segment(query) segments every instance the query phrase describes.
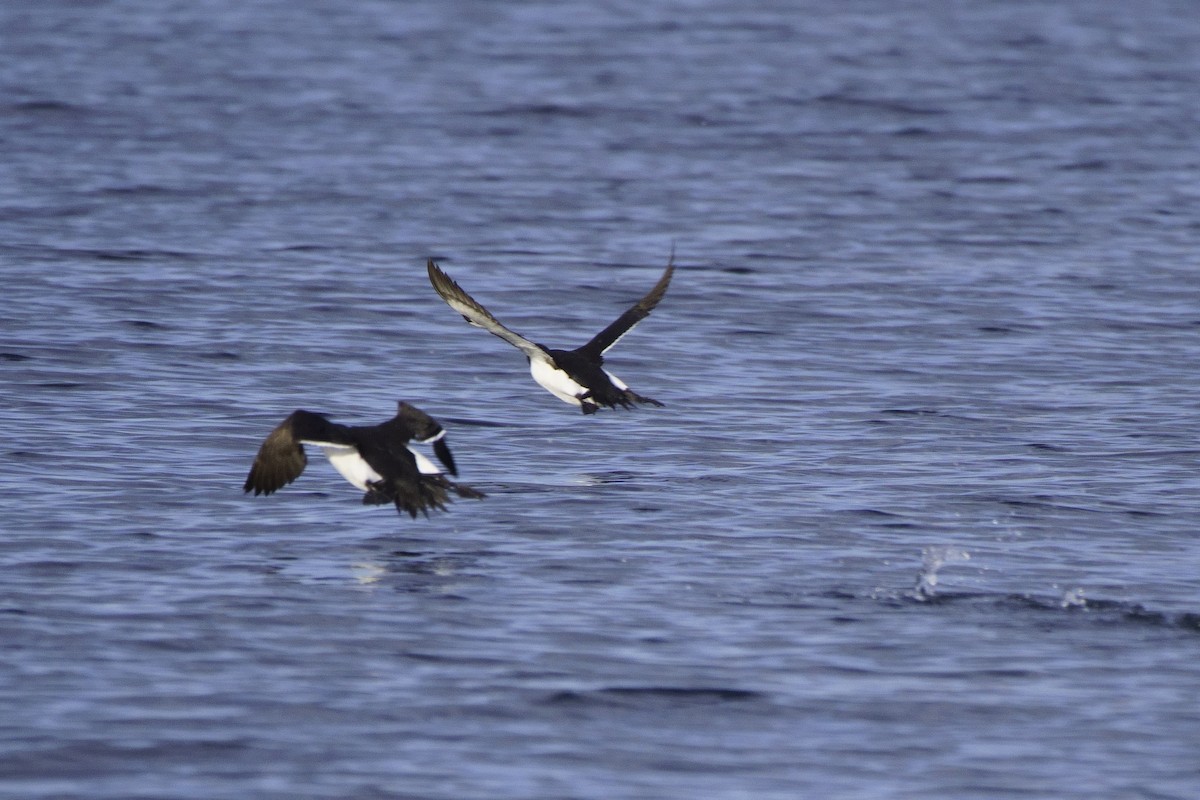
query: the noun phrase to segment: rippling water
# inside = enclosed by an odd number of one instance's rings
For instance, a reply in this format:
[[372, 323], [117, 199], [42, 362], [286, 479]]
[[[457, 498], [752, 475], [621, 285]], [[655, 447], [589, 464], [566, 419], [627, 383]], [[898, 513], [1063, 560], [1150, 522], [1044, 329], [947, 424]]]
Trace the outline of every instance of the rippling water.
[[[833, 798], [992, 797], [1195, 798], [1200, 790], [1200, 611], [1196, 419], [1200, 320], [1197, 126], [1200, 122], [1200, 19], [1187, 2], [956, 4], [637, 3], [129, 3], [0, 7], [6, 50], [0, 160], [0, 402], [6, 422], [0, 488], [0, 794], [17, 798]], [[244, 497], [239, 488], [262, 436], [295, 407], [366, 425], [389, 417], [398, 398], [412, 401], [445, 422], [464, 480], [491, 495], [423, 521], [368, 506], [319, 456], [295, 485], [269, 498]], [[462, 322], [430, 289], [422, 265], [430, 254], [510, 326], [550, 346], [578, 346], [654, 284], [674, 243], [679, 271], [661, 307], [610, 353], [610, 369], [668, 407], [583, 417], [533, 384], [519, 352]]]

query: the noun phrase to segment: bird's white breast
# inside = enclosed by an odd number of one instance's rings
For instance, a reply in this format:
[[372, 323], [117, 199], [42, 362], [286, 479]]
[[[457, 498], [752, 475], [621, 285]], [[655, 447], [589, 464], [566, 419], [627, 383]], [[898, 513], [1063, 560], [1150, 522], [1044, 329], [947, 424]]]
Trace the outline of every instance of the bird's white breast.
[[380, 481], [382, 477], [365, 461], [355, 447], [328, 444], [324, 444], [320, 447], [335, 469], [349, 482], [360, 490], [367, 491], [368, 483]]
[[530, 364], [531, 375], [538, 384], [565, 402], [578, 406], [582, 404], [578, 396], [582, 394], [586, 394], [588, 390], [573, 379], [564, 371], [541, 359], [531, 359]]

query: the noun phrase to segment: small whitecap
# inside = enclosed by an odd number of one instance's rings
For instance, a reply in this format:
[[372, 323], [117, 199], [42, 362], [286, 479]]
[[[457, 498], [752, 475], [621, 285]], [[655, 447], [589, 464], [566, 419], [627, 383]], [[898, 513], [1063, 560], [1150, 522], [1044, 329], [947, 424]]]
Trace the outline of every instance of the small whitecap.
[[1071, 608], [1087, 608], [1087, 602], [1082, 588], [1075, 588], [1067, 591], [1063, 594], [1060, 604], [1062, 608], [1066, 609]]
[[938, 573], [941, 568], [948, 563], [970, 560], [970, 556], [967, 551], [953, 546], [931, 546], [922, 549], [922, 569], [918, 574], [914, 594], [917, 600], [925, 600], [933, 597], [939, 580]]

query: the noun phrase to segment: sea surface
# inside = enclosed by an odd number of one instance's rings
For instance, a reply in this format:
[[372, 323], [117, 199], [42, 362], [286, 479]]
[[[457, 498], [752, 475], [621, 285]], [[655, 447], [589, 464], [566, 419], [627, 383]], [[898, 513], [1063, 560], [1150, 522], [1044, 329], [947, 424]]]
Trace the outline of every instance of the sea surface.
[[[285, 800], [1007, 799], [1194, 800], [1200, 793], [1200, 21], [1192, 0], [831, 3], [729, 0], [630, 2], [100, 0], [0, 5], [0, 798], [26, 800]], [[262, 437], [296, 407], [364, 426], [389, 419], [400, 399], [443, 421], [464, 481], [490, 495], [415, 521], [361, 500], [317, 452], [295, 484], [267, 498], [240, 491]], [[609, 353], [608, 368], [666, 406], [584, 416], [535, 385], [518, 350], [464, 323], [429, 287], [424, 264], [430, 256], [510, 327], [552, 347], [579, 346], [652, 287], [674, 249], [677, 273], [659, 309]]]

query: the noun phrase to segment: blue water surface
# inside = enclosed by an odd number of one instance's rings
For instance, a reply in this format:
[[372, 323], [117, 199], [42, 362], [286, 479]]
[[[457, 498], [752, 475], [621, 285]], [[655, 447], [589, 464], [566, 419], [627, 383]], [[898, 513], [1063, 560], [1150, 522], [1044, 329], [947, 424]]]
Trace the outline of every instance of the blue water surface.
[[[1194, 798], [1200, 794], [1200, 536], [1196, 377], [1200, 372], [1200, 18], [1186, 1], [955, 3], [633, 2], [112, 2], [0, 6], [5, 69], [0, 76], [0, 402], [4, 423], [0, 505], [0, 797], [38, 799], [448, 798]], [[464, 481], [490, 495], [421, 520], [366, 506], [317, 452], [296, 484], [268, 498], [243, 496], [241, 486], [262, 437], [296, 407], [359, 425], [386, 420], [403, 398], [443, 421]], [[533, 384], [521, 353], [463, 322], [429, 287], [423, 264], [431, 256], [511, 327], [551, 347], [579, 346], [653, 286], [674, 246], [677, 274], [659, 309], [609, 353], [608, 368], [666, 406], [583, 416]]]

